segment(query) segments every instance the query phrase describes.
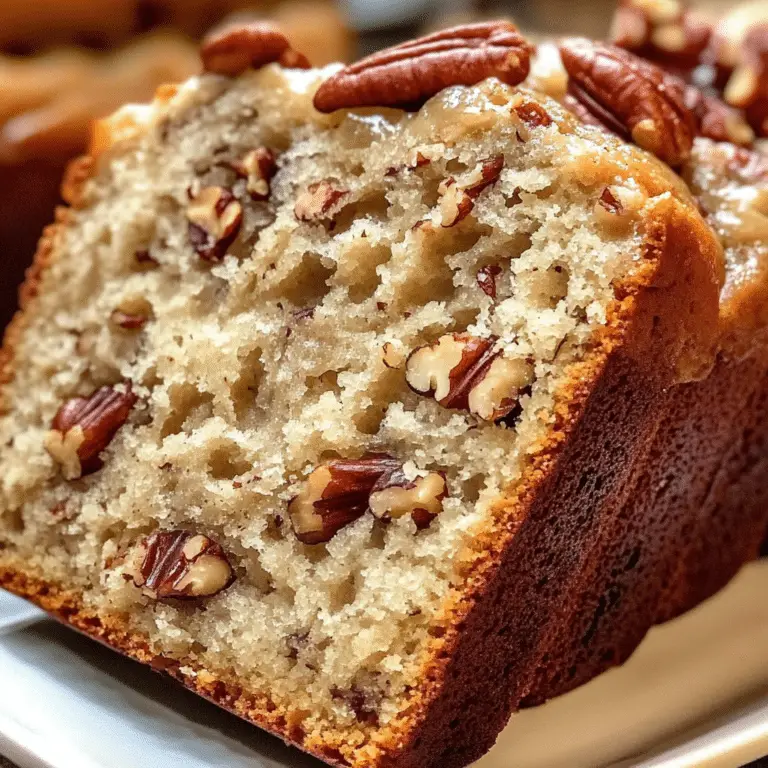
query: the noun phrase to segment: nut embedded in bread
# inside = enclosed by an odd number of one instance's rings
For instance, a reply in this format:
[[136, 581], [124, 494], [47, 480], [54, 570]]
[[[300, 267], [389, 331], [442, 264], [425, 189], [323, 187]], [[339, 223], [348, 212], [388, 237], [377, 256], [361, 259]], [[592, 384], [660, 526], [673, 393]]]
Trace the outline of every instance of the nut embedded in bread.
[[[334, 765], [466, 766], [490, 746], [509, 715], [532, 691], [554, 637], [575, 638], [559, 620], [573, 595], [596, 595], [607, 585], [592, 557], [621, 543], [599, 538], [646, 460], [671, 388], [707, 374], [717, 351], [722, 248], [685, 183], [656, 156], [580, 122], [555, 100], [473, 69], [472, 84], [454, 83], [456, 50], [484, 51], [472, 28], [449, 32], [443, 59], [427, 43], [396, 50], [392, 58], [422, 77], [399, 110], [385, 89], [362, 95], [372, 69], [314, 71], [272, 64], [234, 76], [208, 73], [188, 81], [146, 109], [124, 111], [104, 127], [105, 142], [58, 228], [49, 233], [26, 308], [9, 335], [0, 440], [0, 582], [139, 659], [170, 658], [166, 669], [190, 687]], [[137, 397], [120, 426], [98, 445], [99, 468], [68, 480], [46, 450], [46, 435], [62, 404], [105, 388]], [[327, 80], [342, 88], [349, 110], [321, 113], [312, 102]], [[691, 117], [654, 123], [655, 148], [671, 145], [682, 160], [678, 131]], [[513, 34], [504, 24], [482, 30], [483, 41]]]

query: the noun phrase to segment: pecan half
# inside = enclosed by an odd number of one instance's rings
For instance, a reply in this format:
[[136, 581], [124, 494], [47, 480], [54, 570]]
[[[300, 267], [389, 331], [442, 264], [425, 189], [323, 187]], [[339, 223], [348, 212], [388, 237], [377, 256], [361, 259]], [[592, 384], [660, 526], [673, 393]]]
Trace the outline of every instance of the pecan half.
[[582, 38], [575, 38], [562, 41], [560, 49], [564, 65], [570, 77], [569, 92], [606, 127], [651, 152], [672, 166], [678, 166], [689, 157], [696, 131], [694, 116], [685, 104], [685, 95], [678, 79], [666, 73], [659, 67], [616, 47], [593, 42]]
[[757, 134], [762, 137], [768, 137], [768, 21], [752, 27], [745, 36], [742, 49], [742, 62], [736, 68], [728, 81], [724, 94], [725, 98], [728, 103], [745, 111], [746, 118]]
[[416, 393], [433, 397], [443, 407], [468, 411], [482, 420], [498, 422], [517, 408], [519, 392], [533, 381], [533, 369], [526, 361], [505, 359], [495, 348], [497, 339], [493, 337], [482, 339], [466, 333], [444, 335], [434, 344], [418, 348], [411, 353], [406, 363], [405, 381]]
[[99, 470], [103, 465], [99, 455], [110, 443], [118, 431], [125, 423], [137, 399], [131, 388], [131, 381], [126, 381], [124, 391], [118, 391], [110, 386], [104, 386], [87, 398], [81, 397], [70, 399], [60, 407], [53, 420], [51, 429], [45, 437], [44, 445], [49, 454], [62, 466], [62, 471], [66, 479], [73, 480]]
[[356, 460], [339, 459], [320, 466], [310, 474], [303, 490], [288, 504], [288, 511], [294, 532], [298, 540], [310, 545], [328, 542], [342, 528], [362, 516], [368, 509], [370, 493], [381, 475], [400, 467], [400, 462], [386, 454], [370, 454]]
[[236, 238], [241, 228], [243, 215], [242, 207], [229, 190], [216, 186], [202, 188], [198, 193], [190, 196], [190, 202], [186, 213], [188, 221], [188, 238], [190, 243], [201, 258], [207, 261], [217, 261], [223, 258], [227, 250]]
[[441, 218], [441, 227], [448, 228], [454, 226], [465, 218], [473, 210], [476, 200], [484, 189], [493, 184], [498, 180], [504, 165], [504, 158], [501, 154], [484, 161], [471, 179], [466, 183], [458, 185], [455, 179], [449, 178], [439, 186]]
[[376, 53], [335, 73], [320, 86], [314, 97], [314, 107], [321, 112], [332, 112], [338, 109], [368, 106], [388, 106], [416, 109], [442, 89], [454, 85], [473, 85], [489, 77], [495, 77], [511, 85], [517, 85], [528, 76], [532, 47], [509, 21], [495, 21], [454, 27]]
[[274, 153], [266, 147], [260, 147], [249, 152], [239, 161], [232, 163], [233, 170], [242, 178], [246, 179], [246, 188], [253, 200], [260, 201], [268, 200], [270, 193], [270, 182], [277, 170], [276, 159]]
[[299, 195], [294, 206], [294, 214], [298, 220], [309, 223], [319, 222], [323, 220], [332, 220], [334, 214], [338, 212], [341, 203], [349, 194], [347, 190], [337, 188], [328, 179], [310, 184], [306, 191]]
[[496, 278], [502, 273], [502, 269], [497, 265], [488, 265], [478, 270], [476, 277], [477, 282], [482, 291], [490, 298], [496, 300], [497, 292]]
[[447, 494], [446, 478], [439, 472], [431, 472], [425, 476], [409, 481], [400, 467], [382, 475], [372, 489], [369, 499], [369, 506], [373, 515], [381, 520], [388, 521], [410, 515], [419, 530], [426, 529], [442, 510], [442, 503]]
[[250, 68], [257, 69], [274, 62], [293, 68], [310, 68], [307, 58], [292, 49], [288, 40], [278, 27], [268, 22], [256, 22], [231, 24], [219, 29], [213, 30], [202, 42], [201, 55], [204, 71], [232, 77], [236, 76]]
[[681, 73], [688, 73], [702, 63], [703, 55], [709, 44], [713, 30], [709, 22], [688, 9], [687, 4], [678, 0], [622, 0], [614, 16], [610, 37], [613, 44], [631, 51], [668, 69]]
[[221, 546], [208, 536], [185, 530], [154, 532], [140, 544], [137, 559], [141, 559], [132, 576], [134, 583], [148, 596], [154, 599], [174, 598], [187, 599], [213, 596], [230, 586], [235, 578], [231, 565]]

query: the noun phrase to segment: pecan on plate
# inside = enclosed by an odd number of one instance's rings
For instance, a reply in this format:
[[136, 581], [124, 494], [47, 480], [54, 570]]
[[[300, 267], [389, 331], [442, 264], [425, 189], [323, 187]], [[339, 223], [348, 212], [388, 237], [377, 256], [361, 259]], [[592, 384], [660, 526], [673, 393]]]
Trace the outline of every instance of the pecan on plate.
[[569, 75], [569, 94], [608, 129], [646, 149], [672, 166], [678, 166], [689, 157], [696, 132], [695, 118], [691, 110], [686, 107], [684, 90], [679, 80], [652, 63], [645, 61], [622, 49], [581, 38], [571, 38], [560, 43], [560, 50], [564, 65]]
[[332, 112], [338, 109], [368, 106], [387, 106], [415, 109], [444, 88], [454, 85], [473, 85], [489, 77], [495, 77], [511, 85], [517, 85], [528, 76], [532, 47], [509, 21], [496, 21], [471, 24], [450, 28], [373, 54], [337, 72], [321, 85], [314, 97], [315, 108], [322, 112]]
[[400, 462], [386, 454], [370, 454], [358, 459], [338, 459], [318, 467], [308, 476], [304, 489], [289, 502], [288, 511], [294, 532], [298, 540], [305, 544], [318, 544], [327, 542], [342, 528], [362, 516], [368, 510], [370, 493], [381, 476], [400, 467]]
[[140, 544], [137, 556], [137, 565], [132, 576], [134, 582], [146, 595], [155, 599], [171, 598], [186, 599], [213, 596], [230, 586], [234, 580], [234, 573], [228, 559], [221, 546], [208, 536], [185, 530], [154, 532]]
[[77, 397], [69, 400], [60, 407], [45, 438], [44, 445], [49, 454], [62, 466], [62, 472], [67, 479], [73, 480], [99, 470], [103, 465], [99, 455], [110, 443], [118, 431], [125, 423], [137, 399], [128, 380], [122, 392], [105, 385], [88, 397]]
[[259, 22], [229, 24], [221, 28], [213, 30], [202, 42], [201, 55], [204, 71], [222, 75], [234, 77], [250, 68], [257, 69], [276, 61], [286, 67], [307, 69], [310, 65], [306, 57], [292, 49], [288, 40], [278, 27], [268, 22]]

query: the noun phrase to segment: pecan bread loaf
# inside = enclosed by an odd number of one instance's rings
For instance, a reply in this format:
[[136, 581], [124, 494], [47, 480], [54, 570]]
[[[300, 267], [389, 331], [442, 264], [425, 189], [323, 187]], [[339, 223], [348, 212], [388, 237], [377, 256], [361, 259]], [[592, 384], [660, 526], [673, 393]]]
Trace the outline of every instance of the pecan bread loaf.
[[[125, 108], [99, 126], [90, 157], [72, 167], [65, 187], [70, 205], [46, 233], [4, 346], [0, 461], [0, 583], [84, 632], [168, 673], [203, 695], [330, 763], [361, 768], [464, 766], [488, 749], [512, 711], [624, 657], [660, 614], [653, 591], [664, 585], [670, 608], [691, 603], [694, 569], [708, 568], [713, 586], [756, 550], [766, 514], [725, 540], [709, 534], [731, 511], [704, 513], [642, 480], [662, 462], [676, 393], [706, 386], [713, 365], [728, 365], [718, 300], [727, 262], [732, 296], [749, 294], [754, 248], [749, 242], [726, 245], [699, 210], [723, 222], [746, 168], [728, 159], [750, 151], [701, 138], [702, 121], [663, 71], [620, 50], [571, 40], [562, 49], [579, 97], [566, 98], [566, 71], [543, 63], [529, 75], [532, 48], [508, 22], [455, 28], [378, 54], [347, 68], [310, 69], [275, 28], [253, 25], [211, 38], [203, 48], [204, 75], [163, 91], [150, 106]], [[654, 604], [629, 631], [619, 610], [584, 635], [580, 622], [617, 577], [603, 563], [620, 562], [622, 605]], [[727, 444], [714, 458], [683, 429], [669, 449], [695, 477], [720, 473]], [[765, 406], [749, 384], [731, 396], [745, 409]], [[597, 632], [613, 655], [576, 656]], [[628, 550], [625, 542], [647, 525], [655, 534]], [[751, 493], [747, 458], [732, 475]], [[593, 124], [607, 114], [621, 138]], [[751, 329], [737, 359], [749, 360]]]

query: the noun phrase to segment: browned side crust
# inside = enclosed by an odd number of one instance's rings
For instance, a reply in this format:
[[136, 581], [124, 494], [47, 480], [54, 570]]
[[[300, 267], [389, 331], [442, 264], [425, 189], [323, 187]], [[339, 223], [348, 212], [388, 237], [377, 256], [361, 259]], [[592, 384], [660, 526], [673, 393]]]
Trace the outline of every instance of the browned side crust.
[[[529, 482], [500, 508], [496, 524], [490, 531], [468, 590], [456, 610], [455, 622], [436, 651], [432, 666], [425, 672], [426, 692], [410, 715], [409, 743], [397, 757], [383, 760], [380, 765], [395, 768], [459, 768], [480, 757], [490, 747], [527, 692], [551, 633], [571, 637], [573, 630], [564, 620], [579, 596], [603, 589], [602, 575], [588, 567], [615, 515], [631, 497], [633, 473], [649, 452], [673, 375], [669, 351], [680, 339], [681, 327], [716, 321], [716, 278], [703, 267], [702, 250], [716, 264], [716, 247], [706, 224], [671, 200], [649, 225], [649, 249], [659, 260], [650, 288], [634, 287], [616, 309], [616, 339], [629, 338], [629, 345], [618, 347], [607, 337], [600, 354], [573, 375], [571, 391], [560, 412], [560, 421], [528, 474]], [[613, 539], [611, 546], [621, 549], [622, 541]], [[643, 635], [633, 638], [635, 648]]]
[[541, 648], [537, 672], [524, 697], [523, 706], [533, 706], [575, 688], [611, 667], [623, 663], [641, 641], [650, 626], [682, 614], [723, 587], [747, 561], [755, 558], [768, 526], [768, 377], [768, 355], [765, 350], [739, 363], [720, 360], [708, 380], [675, 388], [656, 404], [663, 416], [655, 436], [629, 485], [630, 492], [624, 504], [617, 504], [590, 564], [593, 574], [588, 590], [573, 595], [570, 609], [562, 618], [562, 627]]
[[768, 258], [751, 267], [747, 279], [734, 279], [720, 306], [720, 356], [707, 379], [672, 388], [659, 404], [660, 418], [652, 446], [638, 465], [626, 504], [614, 510], [614, 518], [592, 560], [595, 590], [575, 595], [569, 612], [563, 619], [569, 633], [555, 632], [541, 648], [539, 667], [522, 704], [530, 707], [573, 689], [628, 658], [652, 624], [662, 623], [688, 611], [726, 585], [745, 563], [757, 557], [768, 533]]
[[[634, 285], [625, 286], [606, 333], [589, 361], [576, 367], [558, 413], [558, 423], [528, 473], [528, 481], [512, 498], [499, 500], [494, 523], [468, 559], [468, 586], [451, 610], [445, 635], [434, 640], [431, 660], [424, 669], [423, 686], [415, 692], [409, 709], [395, 722], [375, 733], [372, 744], [350, 757], [337, 733], [313, 740], [291, 727], [285, 716], [267, 698], [244, 693], [239, 686], [209, 677], [192, 677], [171, 666], [165, 669], [194, 691], [330, 763], [375, 768], [451, 768], [465, 765], [486, 752], [529, 688], [544, 647], [553, 631], [571, 633], [563, 621], [577, 596], [604, 590], [603, 574], [589, 567], [616, 515], [632, 490], [633, 469], [648, 455], [667, 388], [677, 379], [676, 363], [682, 343], [716, 325], [718, 253], [712, 235], [700, 218], [669, 197], [648, 223], [647, 268]], [[30, 599], [61, 620], [141, 662], [158, 664], [142, 639], [131, 634], [118, 619], [102, 619], [83, 607], [78, 595], [17, 569], [0, 569], [0, 585]], [[23, 297], [27, 313], [53, 249], [55, 228], [44, 239]], [[12, 375], [12, 350], [28, 315], [19, 315], [6, 339], [3, 381]], [[646, 581], [654, 581], [657, 575], [649, 571]], [[607, 544], [621, 547], [615, 536]], [[69, 195], [77, 206], [76, 188]], [[639, 595], [647, 584], [635, 585]]]

